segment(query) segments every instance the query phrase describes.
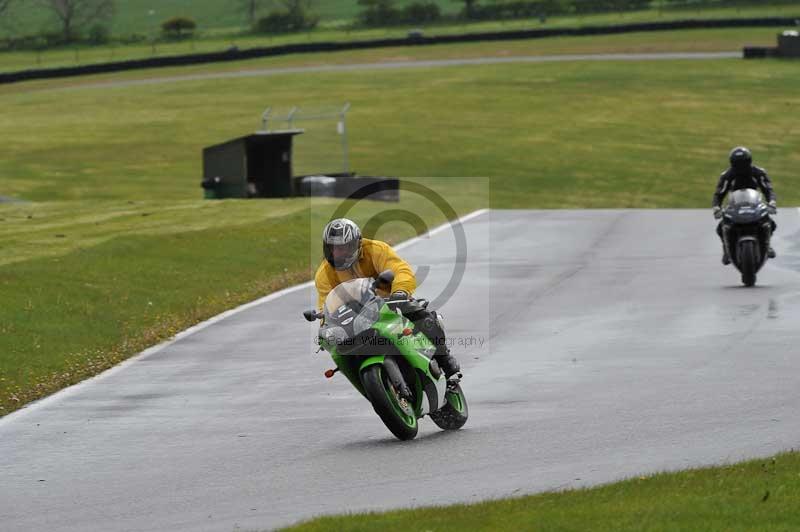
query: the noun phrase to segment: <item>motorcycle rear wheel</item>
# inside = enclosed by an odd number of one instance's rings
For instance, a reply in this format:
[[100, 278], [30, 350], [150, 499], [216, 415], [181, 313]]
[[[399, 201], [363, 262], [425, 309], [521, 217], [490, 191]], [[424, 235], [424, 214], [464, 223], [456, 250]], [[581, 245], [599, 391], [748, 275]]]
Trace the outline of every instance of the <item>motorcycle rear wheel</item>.
[[400, 440], [409, 440], [415, 438], [418, 432], [418, 421], [413, 409], [405, 399], [401, 398], [389, 380], [382, 366], [378, 364], [366, 368], [361, 375], [361, 379], [365, 392], [375, 411], [389, 430]]
[[444, 430], [455, 430], [459, 429], [466, 423], [469, 413], [466, 399], [460, 385], [457, 384], [448, 388], [445, 397], [447, 402], [442, 408], [429, 414], [432, 421], [439, 427]]

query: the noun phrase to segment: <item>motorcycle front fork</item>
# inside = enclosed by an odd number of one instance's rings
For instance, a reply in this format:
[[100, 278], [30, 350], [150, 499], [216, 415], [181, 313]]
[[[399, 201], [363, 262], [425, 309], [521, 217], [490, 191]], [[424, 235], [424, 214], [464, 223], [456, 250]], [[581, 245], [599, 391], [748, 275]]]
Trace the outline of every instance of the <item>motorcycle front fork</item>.
[[[732, 235], [733, 229], [732, 225], [723, 223], [721, 229], [724, 249], [731, 261], [734, 261], [738, 259], [733, 251], [732, 246], [735, 247], [736, 242], [731, 242], [734, 235]], [[760, 228], [759, 235], [759, 243], [763, 249], [759, 249], [763, 256], [766, 256], [771, 245], [771, 238], [772, 234], [771, 223], [767, 220]]]

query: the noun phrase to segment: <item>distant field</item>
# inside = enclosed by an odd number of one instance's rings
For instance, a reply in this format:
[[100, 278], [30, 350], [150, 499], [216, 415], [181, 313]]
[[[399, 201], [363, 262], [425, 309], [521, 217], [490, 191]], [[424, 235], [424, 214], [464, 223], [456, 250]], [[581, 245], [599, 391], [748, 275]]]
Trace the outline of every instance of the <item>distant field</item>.
[[[223, 51], [234, 45], [242, 48], [322, 41], [347, 41], [386, 38], [401, 38], [407, 35], [409, 27], [345, 30], [341, 22], [351, 19], [355, 11], [337, 22], [326, 21], [317, 29], [311, 32], [272, 37], [249, 34], [244, 26], [244, 15], [208, 0], [192, 3], [192, 9], [196, 9], [199, 28], [195, 39], [176, 43], [160, 42], [153, 46], [150, 42], [158, 33], [159, 13], [168, 10], [176, 13], [190, 4], [187, 0], [166, 0], [153, 17], [148, 16], [149, 8], [141, 6], [146, 2], [130, 0], [119, 2], [113, 30], [115, 35], [138, 33], [148, 37], [144, 43], [126, 45], [114, 44], [94, 47], [84, 46], [51, 49], [39, 52], [29, 51], [0, 53], [0, 72], [37, 68], [115, 61], [156, 56]], [[691, 18], [715, 18], [769, 16], [787, 16], [800, 18], [800, 7], [790, 5], [768, 6], [701, 10], [653, 10], [618, 14], [554, 17], [543, 24], [537, 19], [430, 25], [424, 28], [426, 35], [442, 35], [472, 32], [490, 32], [507, 30], [569, 27], [653, 21], [664, 21]], [[34, 12], [28, 10], [18, 16], [18, 23], [13, 25], [13, 32], [21, 34], [34, 33], [47, 26], [46, 19], [40, 20]], [[346, 6], [357, 7], [356, 2], [330, 2], [331, 13], [348, 13]], [[452, 0], [439, 0], [445, 9], [459, 9], [461, 4]], [[774, 44], [777, 29], [770, 29], [770, 44]], [[0, 35], [6, 30], [0, 24]], [[750, 30], [741, 29], [745, 34]]]
[[[353, 168], [365, 174], [387, 173], [405, 176], [496, 176], [503, 183], [493, 192], [498, 206], [705, 206], [708, 202], [708, 184], [724, 162], [728, 147], [741, 143], [752, 145], [760, 161], [784, 181], [796, 179], [798, 125], [794, 117], [799, 101], [797, 68], [792, 62], [727, 60], [723, 61], [597, 62], [408, 69], [403, 71], [330, 73], [180, 82], [161, 85], [49, 92], [30, 89], [70, 84], [69, 80], [7, 86], [0, 93], [5, 108], [0, 120], [7, 155], [0, 160], [0, 171], [5, 177], [2, 193], [38, 201], [102, 199], [187, 199], [199, 197], [200, 148], [257, 128], [261, 111], [269, 105], [284, 109], [313, 102], [352, 103], [350, 138]], [[784, 186], [783, 201], [800, 200], [798, 187]], [[743, 131], [729, 127], [731, 119], [760, 126]], [[299, 149], [314, 150], [299, 139]]]
[[[200, 199], [201, 147], [255, 130], [260, 112], [269, 105], [285, 110], [294, 105], [353, 103], [349, 119], [352, 166], [362, 175], [420, 176], [447, 197], [460, 214], [477, 208], [630, 207], [707, 207], [716, 177], [731, 146], [746, 143], [773, 176], [782, 206], [800, 203], [800, 152], [798, 73], [795, 63], [776, 61], [693, 61], [521, 64], [298, 75], [180, 82], [132, 87], [67, 88], [94, 78], [18, 84], [0, 87], [0, 131], [4, 140], [0, 169], [0, 196], [14, 196], [34, 203], [0, 204], [0, 414], [97, 372], [191, 324], [258, 295], [307, 278], [314, 261], [311, 243], [331, 206], [331, 201], [275, 200], [207, 202]], [[490, 176], [490, 198], [463, 184], [459, 176]], [[476, 47], [434, 47], [414, 53], [476, 54]], [[299, 141], [297, 155], [301, 166], [320, 146]], [[373, 205], [353, 213], [361, 221], [386, 206]], [[411, 235], [408, 228], [398, 228], [385, 236], [395, 240]], [[495, 43], [508, 47], [514, 54], [524, 51], [524, 43]], [[137, 75], [176, 74], [187, 69], [170, 69]], [[562, 49], [576, 49], [578, 40], [561, 40]], [[442, 218], [432, 211], [424, 216], [432, 225]], [[352, 61], [354, 56], [330, 55], [336, 61]], [[269, 61], [252, 61], [247, 66], [269, 65]], [[730, 124], [758, 124], [743, 129]]]

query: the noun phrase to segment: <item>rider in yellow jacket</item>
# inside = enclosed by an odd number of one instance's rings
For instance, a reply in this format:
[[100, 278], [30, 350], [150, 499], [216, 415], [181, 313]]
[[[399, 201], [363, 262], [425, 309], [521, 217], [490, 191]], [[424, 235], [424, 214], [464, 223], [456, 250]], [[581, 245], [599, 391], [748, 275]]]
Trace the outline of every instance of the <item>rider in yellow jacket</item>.
[[[315, 283], [318, 294], [318, 308], [322, 309], [325, 299], [330, 291], [341, 283], [356, 278], [370, 277], [375, 279], [383, 271], [392, 270], [395, 276], [390, 293], [383, 292], [379, 295], [385, 297], [394, 292], [403, 292], [408, 295], [412, 295], [416, 287], [416, 279], [411, 266], [398, 255], [391, 246], [381, 241], [362, 238], [359, 257], [349, 268], [341, 270], [337, 269], [327, 260], [322, 262], [315, 275]], [[339, 253], [340, 247], [333, 247], [333, 254]]]
[[[360, 228], [349, 219], [341, 218], [333, 220], [327, 224], [323, 232], [323, 252], [325, 257], [315, 275], [315, 284], [318, 294], [318, 308], [322, 309], [327, 296], [338, 284], [352, 279], [368, 277], [375, 278], [383, 271], [392, 270], [395, 276], [390, 291], [380, 294], [391, 299], [408, 300], [416, 288], [416, 279], [411, 266], [396, 253], [394, 249], [385, 242], [362, 238]], [[441, 321], [437, 314], [412, 302], [401, 307], [402, 312], [421, 331], [429, 338], [436, 347], [435, 359], [447, 377], [458, 372], [460, 368], [457, 359], [450, 354]]]

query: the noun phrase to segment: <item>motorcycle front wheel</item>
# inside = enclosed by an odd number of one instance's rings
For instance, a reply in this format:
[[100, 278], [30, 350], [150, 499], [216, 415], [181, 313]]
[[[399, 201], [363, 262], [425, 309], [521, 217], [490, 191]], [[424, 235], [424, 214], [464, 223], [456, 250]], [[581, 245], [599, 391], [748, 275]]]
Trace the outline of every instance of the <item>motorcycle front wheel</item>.
[[752, 287], [756, 282], [756, 274], [758, 255], [755, 241], [746, 241], [739, 244], [738, 257], [740, 267], [742, 282], [745, 286]]
[[375, 411], [389, 430], [400, 440], [409, 440], [415, 438], [418, 432], [418, 421], [412, 406], [407, 399], [401, 397], [390, 381], [381, 364], [367, 367], [360, 375], [365, 392]]

